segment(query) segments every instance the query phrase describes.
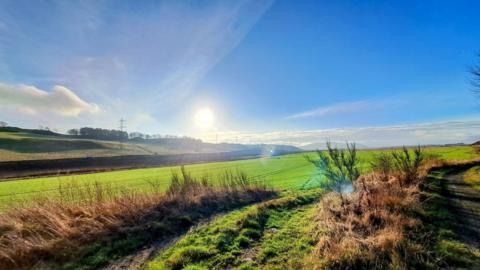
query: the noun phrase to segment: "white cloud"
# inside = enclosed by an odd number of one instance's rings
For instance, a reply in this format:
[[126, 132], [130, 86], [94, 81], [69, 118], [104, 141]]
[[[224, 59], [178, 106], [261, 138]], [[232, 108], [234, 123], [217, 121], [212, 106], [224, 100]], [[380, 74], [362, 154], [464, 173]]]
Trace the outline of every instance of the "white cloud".
[[377, 109], [384, 108], [389, 105], [393, 105], [393, 102], [389, 100], [385, 100], [371, 101], [364, 100], [360, 101], [347, 102], [339, 103], [327, 106], [319, 107], [315, 109], [294, 114], [286, 117], [286, 119], [296, 119], [318, 117], [322, 117], [337, 114], [341, 114], [357, 112]]
[[[237, 47], [274, 1], [239, 0], [241, 1], [214, 1], [200, 7], [187, 1], [163, 1], [156, 4], [148, 12], [132, 13], [119, 12], [107, 17], [101, 11], [102, 5], [93, 4], [87, 8], [72, 3], [67, 11], [76, 10], [74, 18], [82, 18], [80, 24], [74, 20], [58, 21], [58, 25], [66, 25], [73, 30], [68, 32], [82, 37], [81, 42], [74, 44], [73, 48], [80, 47], [81, 51], [73, 51], [69, 48], [66, 56], [53, 63], [49, 62], [47, 72], [54, 77], [66, 78], [68, 84], [82, 90], [82, 94], [93, 98], [106, 106], [111, 106], [120, 112], [128, 110], [135, 111], [139, 104], [152, 114], [176, 110], [183, 101], [195, 93], [198, 85], [210, 70], [216, 66], [224, 57]], [[76, 29], [78, 25], [83, 25], [83, 13], [95, 18], [95, 30]], [[123, 106], [116, 106], [112, 101], [112, 95], [128, 102]], [[127, 106], [135, 101], [135, 106]], [[89, 45], [82, 49], [82, 44]], [[39, 42], [44, 40], [43, 35]]]
[[71, 90], [63, 86], [55, 85], [50, 93], [46, 91], [35, 87], [36, 86], [18, 85], [11, 85], [0, 83], [0, 108], [11, 109], [16, 109], [17, 111], [33, 115], [37, 113], [49, 113], [61, 116], [77, 116], [82, 113], [95, 114], [101, 111], [97, 104], [86, 102], [79, 97]]
[[219, 141], [223, 142], [285, 144], [289, 144], [298, 146], [302, 146], [314, 143], [323, 143], [328, 140], [336, 142], [343, 142], [348, 141], [353, 142], [370, 147], [383, 147], [405, 145], [416, 145], [458, 143], [460, 142], [469, 143], [479, 140], [480, 121], [474, 120], [469, 121], [456, 121], [401, 125], [377, 127], [349, 128], [344, 128], [298, 131], [284, 131], [260, 133], [236, 132], [230, 132], [207, 134], [202, 137], [203, 140], [214, 142], [217, 135]]

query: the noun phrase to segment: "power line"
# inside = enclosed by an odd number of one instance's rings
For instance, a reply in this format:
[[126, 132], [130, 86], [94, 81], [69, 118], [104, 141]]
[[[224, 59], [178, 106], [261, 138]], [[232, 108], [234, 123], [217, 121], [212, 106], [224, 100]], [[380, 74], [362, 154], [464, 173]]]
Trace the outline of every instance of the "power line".
[[123, 149], [123, 142], [124, 138], [123, 133], [126, 128], [126, 119], [125, 121], [122, 117], [120, 120], [120, 124], [118, 128], [119, 128], [121, 132], [120, 137], [120, 147], [122, 151]]

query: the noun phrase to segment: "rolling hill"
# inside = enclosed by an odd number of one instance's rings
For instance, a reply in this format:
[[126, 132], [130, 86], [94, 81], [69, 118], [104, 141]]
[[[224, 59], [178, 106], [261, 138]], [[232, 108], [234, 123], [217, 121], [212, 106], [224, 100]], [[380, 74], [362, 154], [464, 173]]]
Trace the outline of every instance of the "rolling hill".
[[61, 134], [46, 130], [26, 129], [14, 127], [5, 127], [0, 129], [0, 161], [28, 160], [74, 158], [119, 156], [126, 155], [160, 155], [194, 153], [213, 153], [254, 150], [255, 151], [264, 151], [271, 154], [297, 152], [301, 151], [300, 149], [292, 146], [282, 145], [266, 145], [262, 144], [250, 145], [222, 143], [218, 144], [208, 143], [188, 138], [129, 139], [122, 143], [117, 141], [89, 139], [80, 137]]

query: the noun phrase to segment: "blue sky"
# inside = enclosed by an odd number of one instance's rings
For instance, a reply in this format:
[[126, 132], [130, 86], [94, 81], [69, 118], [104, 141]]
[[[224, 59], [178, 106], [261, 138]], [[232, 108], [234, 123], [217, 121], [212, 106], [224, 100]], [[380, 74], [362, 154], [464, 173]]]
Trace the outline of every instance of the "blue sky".
[[[479, 105], [470, 92], [468, 69], [480, 48], [480, 3], [476, 1], [141, 1], [6, 1], [0, 1], [0, 119], [15, 125], [28, 127], [47, 126], [61, 130], [82, 126], [116, 127], [121, 116], [126, 119], [130, 131], [190, 135], [213, 141], [218, 136], [223, 141], [305, 144], [323, 141], [328, 138], [334, 140], [352, 140], [369, 146], [428, 143], [470, 142], [479, 138]], [[197, 126], [196, 115], [207, 107], [215, 119], [207, 126]]]

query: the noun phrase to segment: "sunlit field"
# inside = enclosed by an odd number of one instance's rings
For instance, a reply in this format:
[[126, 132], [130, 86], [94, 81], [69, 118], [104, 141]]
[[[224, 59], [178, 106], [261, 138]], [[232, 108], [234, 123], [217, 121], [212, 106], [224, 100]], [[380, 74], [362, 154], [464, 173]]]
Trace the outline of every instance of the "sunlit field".
[[[97, 183], [121, 188], [125, 188], [148, 192], [151, 188], [151, 181], [159, 183], [160, 190], [165, 190], [170, 182], [171, 174], [180, 170], [179, 166], [166, 167], [139, 169], [64, 176], [57, 176], [5, 181], [0, 183], [0, 202], [4, 207], [19, 201], [25, 201], [38, 196], [59, 196], [58, 189], [60, 185], [72, 183], [79, 184]], [[237, 161], [197, 164], [184, 166], [195, 176], [207, 176], [214, 181], [228, 170], [245, 172], [248, 176], [250, 181], [261, 181], [274, 188], [284, 190], [291, 190], [308, 189], [318, 185], [318, 178], [314, 166], [307, 161], [305, 155], [315, 154], [311, 152], [305, 153]], [[458, 147], [434, 147], [425, 149], [428, 155], [448, 160], [458, 160], [471, 159], [477, 157], [474, 147], [460, 146]], [[382, 151], [391, 151], [389, 150], [362, 150], [359, 154], [363, 170], [367, 171], [372, 157]]]

